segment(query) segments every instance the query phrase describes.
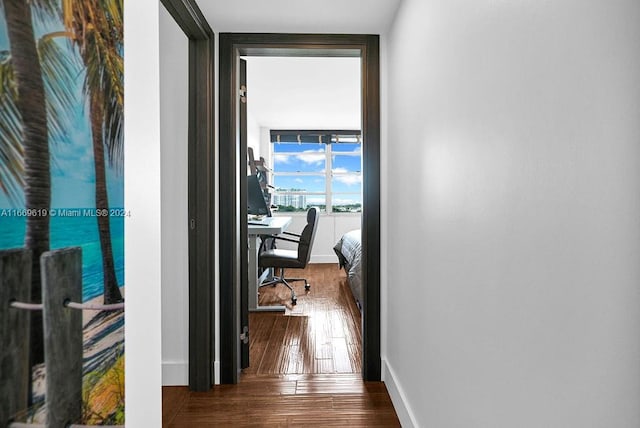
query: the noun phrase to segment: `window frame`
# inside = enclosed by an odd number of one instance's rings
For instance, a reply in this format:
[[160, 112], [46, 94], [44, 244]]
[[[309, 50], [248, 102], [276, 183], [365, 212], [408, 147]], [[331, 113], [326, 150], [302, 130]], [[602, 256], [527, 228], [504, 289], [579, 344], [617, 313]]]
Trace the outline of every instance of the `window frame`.
[[[351, 144], [358, 144], [362, 147], [361, 131], [336, 131], [328, 130], [314, 131], [292, 130], [282, 131], [270, 130], [271, 137], [269, 148], [269, 155], [273, 165], [270, 171], [269, 181], [274, 184], [273, 196], [280, 195], [325, 196], [325, 207], [324, 214], [351, 214], [358, 215], [362, 214], [363, 198], [363, 175], [362, 171], [363, 155], [362, 148], [358, 153], [352, 152], [333, 152], [333, 145], [338, 143], [340, 137], [349, 138], [356, 138], [356, 142]], [[301, 152], [275, 152], [275, 146], [281, 142], [291, 144], [324, 144], [325, 172], [277, 172], [275, 159], [277, 155], [294, 156], [299, 155]], [[291, 191], [279, 192], [276, 186], [276, 176], [285, 177], [325, 177], [325, 192], [301, 191]], [[360, 210], [356, 212], [340, 211], [334, 212], [333, 198], [334, 194], [343, 195], [358, 195], [360, 200]], [[360, 187], [358, 192], [333, 192], [333, 179], [337, 176], [356, 176], [360, 178]], [[333, 172], [333, 156], [359, 157], [360, 161], [360, 169], [355, 172]], [[280, 141], [283, 134], [287, 141]]]

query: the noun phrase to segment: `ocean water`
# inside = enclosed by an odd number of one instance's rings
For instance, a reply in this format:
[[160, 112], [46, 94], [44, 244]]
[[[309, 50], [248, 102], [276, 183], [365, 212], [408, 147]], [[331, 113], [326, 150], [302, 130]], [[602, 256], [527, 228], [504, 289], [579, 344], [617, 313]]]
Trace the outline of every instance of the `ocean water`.
[[[88, 300], [103, 294], [103, 273], [101, 251], [98, 233], [97, 218], [92, 216], [80, 216], [76, 217], [50, 217], [50, 245], [52, 250], [72, 246], [78, 246], [82, 247], [83, 293], [83, 301]], [[20, 248], [24, 246], [24, 237], [26, 225], [26, 218], [21, 216], [0, 216], [0, 249]], [[110, 217], [112, 244], [117, 281], [121, 287], [124, 283], [124, 217]]]

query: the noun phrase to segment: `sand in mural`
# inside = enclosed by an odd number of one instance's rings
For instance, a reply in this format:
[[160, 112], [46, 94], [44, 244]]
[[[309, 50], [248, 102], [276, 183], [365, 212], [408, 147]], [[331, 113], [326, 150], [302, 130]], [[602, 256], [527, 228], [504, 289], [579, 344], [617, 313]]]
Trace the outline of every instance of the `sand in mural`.
[[[26, 247], [32, 255], [30, 294], [32, 303], [40, 303], [42, 295], [40, 255], [48, 251], [70, 247], [80, 247], [82, 256], [82, 302], [98, 304], [117, 304], [124, 301], [124, 225], [129, 214], [124, 207], [123, 146], [123, 0], [42, 0], [36, 1], [0, 0], [0, 251]], [[82, 310], [82, 402], [78, 404], [82, 413], [71, 423], [124, 425], [124, 310]], [[8, 417], [19, 422], [47, 423], [46, 372], [43, 321], [40, 311], [32, 311], [28, 345], [30, 381], [28, 405]], [[0, 420], [0, 427], [8, 422]]]

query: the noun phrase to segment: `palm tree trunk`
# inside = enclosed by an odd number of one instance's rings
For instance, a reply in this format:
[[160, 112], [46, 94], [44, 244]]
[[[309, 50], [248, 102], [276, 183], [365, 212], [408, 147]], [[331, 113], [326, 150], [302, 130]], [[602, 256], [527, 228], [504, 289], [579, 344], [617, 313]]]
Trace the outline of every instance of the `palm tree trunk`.
[[[38, 210], [49, 210], [51, 197], [50, 156], [49, 152], [45, 95], [41, 69], [35, 41], [30, 7], [27, 1], [3, 0], [18, 95], [17, 106], [22, 118], [25, 171], [25, 204], [27, 209]], [[32, 250], [32, 283], [31, 298], [33, 302], [41, 302], [40, 254], [49, 250], [49, 217], [45, 215], [27, 217], [26, 224], [25, 247]], [[44, 347], [41, 311], [33, 311], [31, 322], [31, 366], [44, 361]]]
[[[104, 212], [109, 213], [109, 207], [106, 180], [104, 148], [102, 127], [103, 113], [103, 108], [98, 96], [90, 94], [90, 111], [92, 134], [93, 147], [95, 171], [95, 191], [96, 209], [100, 212]], [[108, 215], [97, 215], [99, 235], [102, 254], [103, 271], [104, 303], [109, 304], [121, 302], [123, 301], [116, 278], [111, 239], [110, 228], [110, 219]]]

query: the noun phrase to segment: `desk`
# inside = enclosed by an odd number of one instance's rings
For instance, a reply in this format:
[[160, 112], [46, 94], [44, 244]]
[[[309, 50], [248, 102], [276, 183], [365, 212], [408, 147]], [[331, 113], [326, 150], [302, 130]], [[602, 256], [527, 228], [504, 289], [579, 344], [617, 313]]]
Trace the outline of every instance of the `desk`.
[[293, 219], [288, 216], [279, 216], [277, 217], [264, 217], [261, 221], [249, 220], [248, 229], [249, 246], [248, 269], [248, 289], [249, 311], [280, 311], [286, 308], [283, 306], [258, 306], [258, 289], [259, 285], [268, 275], [270, 271], [266, 270], [258, 277], [258, 254], [260, 243], [260, 239], [259, 235], [278, 235], [285, 231]]

